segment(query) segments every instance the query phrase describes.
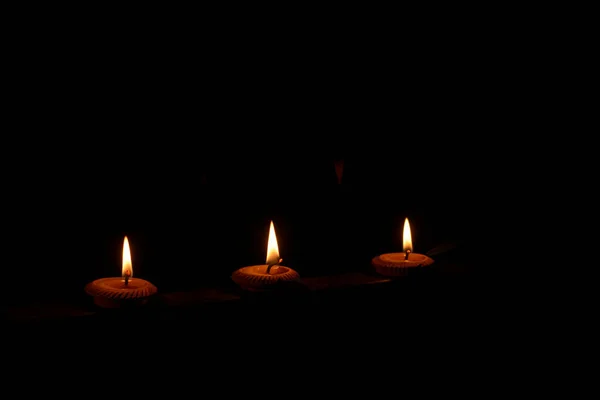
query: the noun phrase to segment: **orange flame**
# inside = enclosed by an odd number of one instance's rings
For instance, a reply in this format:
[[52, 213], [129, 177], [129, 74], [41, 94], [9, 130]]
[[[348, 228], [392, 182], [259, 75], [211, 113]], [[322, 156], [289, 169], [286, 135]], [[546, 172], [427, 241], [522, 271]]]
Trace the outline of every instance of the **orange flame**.
[[280, 259], [278, 246], [276, 237], [275, 232], [273, 221], [271, 221], [270, 226], [268, 239], [267, 254], [266, 263], [269, 265], [273, 265], [278, 264]]
[[404, 252], [412, 252], [413, 250], [411, 234], [410, 226], [409, 223], [408, 218], [406, 218], [404, 223], [403, 234], [403, 246]]
[[123, 247], [122, 264], [122, 276], [124, 277], [128, 276], [130, 279], [133, 275], [132, 264], [129, 243], [127, 236], [125, 236], [124, 241]]

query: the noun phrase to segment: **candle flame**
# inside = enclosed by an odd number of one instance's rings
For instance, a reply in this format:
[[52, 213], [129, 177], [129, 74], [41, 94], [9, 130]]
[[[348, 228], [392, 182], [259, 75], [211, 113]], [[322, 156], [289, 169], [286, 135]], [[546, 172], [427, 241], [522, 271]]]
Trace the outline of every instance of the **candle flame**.
[[269, 265], [279, 264], [279, 252], [278, 247], [273, 221], [271, 221], [270, 226], [268, 239], [267, 254], [266, 263]]
[[406, 218], [404, 223], [403, 234], [403, 246], [404, 252], [410, 251], [411, 253], [413, 250], [411, 232], [409, 223], [408, 218]]
[[133, 276], [131, 256], [128, 238], [125, 235], [123, 247], [122, 264], [122, 275], [123, 277], [127, 276], [130, 278]]

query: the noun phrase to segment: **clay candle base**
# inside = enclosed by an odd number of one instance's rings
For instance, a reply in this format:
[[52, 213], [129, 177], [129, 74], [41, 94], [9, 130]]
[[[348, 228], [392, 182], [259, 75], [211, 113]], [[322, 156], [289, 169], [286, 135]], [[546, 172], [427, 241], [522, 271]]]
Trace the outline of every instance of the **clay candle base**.
[[140, 306], [146, 304], [149, 298], [157, 292], [157, 288], [151, 283], [145, 280], [137, 278], [131, 278], [126, 286], [124, 279], [120, 277], [115, 277], [111, 278], [104, 278], [96, 280], [87, 284], [85, 290], [88, 294], [94, 297], [94, 303], [99, 306], [105, 308], [116, 308], [132, 306]]
[[296, 271], [288, 267], [275, 265], [271, 269], [267, 275], [266, 271], [268, 266], [266, 265], [259, 265], [244, 267], [237, 270], [232, 274], [232, 280], [243, 289], [253, 291], [260, 291], [276, 289], [280, 283], [299, 281], [300, 276]]
[[430, 266], [435, 261], [426, 255], [415, 253], [410, 253], [408, 260], [405, 260], [406, 255], [403, 251], [399, 253], [386, 253], [373, 258], [372, 261], [372, 265], [379, 274], [386, 276], [405, 276], [409, 274], [411, 270], [416, 270], [414, 269]]

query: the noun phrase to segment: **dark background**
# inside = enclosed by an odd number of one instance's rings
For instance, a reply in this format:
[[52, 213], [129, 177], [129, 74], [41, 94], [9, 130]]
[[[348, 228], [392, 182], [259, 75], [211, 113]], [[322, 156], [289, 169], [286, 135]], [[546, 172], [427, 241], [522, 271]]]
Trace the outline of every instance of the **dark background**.
[[[526, 72], [516, 57], [502, 57], [501, 32], [479, 35], [450, 22], [433, 30], [403, 26], [399, 33], [384, 23], [376, 31], [359, 24], [352, 29], [326, 29], [322, 36], [305, 27], [283, 37], [257, 28], [252, 31], [198, 28], [186, 23], [167, 35], [156, 24], [139, 29], [122, 21], [103, 26], [89, 18], [66, 27], [59, 24], [21, 30], [13, 42], [5, 81], [7, 89], [6, 124], [2, 144], [2, 270], [3, 296], [8, 303], [80, 295], [89, 280], [120, 274], [123, 235], [129, 236], [133, 254], [134, 276], [151, 280], [162, 292], [228, 283], [233, 269], [264, 262], [269, 221], [274, 220], [283, 261], [306, 277], [363, 269], [374, 255], [401, 250], [401, 229], [405, 216], [411, 221], [415, 251], [424, 252], [445, 242], [460, 243], [471, 259], [478, 257], [498, 233], [489, 226], [497, 227], [509, 207], [495, 194], [505, 192], [511, 161], [502, 155], [507, 143], [505, 134], [519, 113], [512, 84]], [[334, 160], [345, 160], [343, 184], [336, 183]]]
[[[0, 278], [2, 305], [41, 304], [9, 315], [34, 316], [6, 342], [30, 377], [41, 359], [39, 376], [61, 375], [57, 383], [72, 375], [68, 364], [96, 379], [92, 368], [122, 355], [145, 376], [135, 382], [163, 382], [168, 372], [192, 365], [190, 382], [256, 377], [256, 362], [269, 364], [264, 371], [288, 375], [287, 368], [295, 363], [294, 389], [323, 377], [337, 388], [382, 381], [381, 370], [370, 360], [403, 366], [431, 379], [430, 372], [461, 375], [453, 384], [490, 370], [481, 367], [504, 357], [530, 355], [536, 333], [527, 332], [522, 322], [533, 324], [549, 296], [536, 297], [532, 308], [519, 300], [531, 296], [527, 285], [523, 297], [503, 285], [526, 269], [544, 270], [537, 259], [542, 250], [513, 246], [504, 234], [515, 229], [529, 238], [537, 235], [520, 224], [545, 203], [532, 203], [522, 185], [536, 187], [540, 165], [519, 180], [518, 155], [524, 155], [527, 164], [542, 150], [525, 146], [532, 134], [545, 137], [539, 121], [554, 122], [553, 116], [537, 117], [538, 99], [555, 89], [546, 64], [529, 62], [550, 47], [551, 66], [558, 41], [533, 28], [533, 35], [520, 35], [517, 21], [502, 17], [500, 10], [430, 6], [426, 10], [380, 10], [370, 14], [347, 5], [331, 10], [249, 10], [232, 7], [219, 13], [134, 9], [52, 10], [30, 7], [23, 14], [8, 14], [3, 46], [2, 135], [0, 139], [0, 195], [2, 196]], [[250, 309], [243, 300], [233, 310], [227, 304], [188, 312], [172, 309], [111, 316], [97, 310], [90, 318], [58, 318], [36, 325], [36, 316], [54, 310], [54, 305], [89, 300], [83, 286], [94, 279], [120, 274], [123, 235], [132, 245], [134, 276], [153, 282], [161, 293], [231, 285], [231, 271], [264, 262], [269, 221], [274, 220], [284, 264], [296, 269], [304, 278], [352, 271], [371, 272], [370, 259], [384, 252], [401, 251], [401, 228], [405, 217], [410, 219], [415, 251], [424, 252], [440, 244], [456, 244], [449, 264], [447, 254], [435, 256], [436, 266], [456, 265], [461, 276], [435, 276], [433, 281], [399, 281], [399, 286], [364, 288], [354, 295], [323, 294], [319, 306], [299, 311], [271, 305]], [[544, 17], [520, 9], [513, 13], [529, 26]], [[344, 182], [336, 184], [333, 161], [345, 159]], [[361, 380], [333, 373], [342, 365]], [[65, 355], [81, 355], [84, 361], [65, 364]], [[68, 308], [60, 315], [81, 315]]]
[[[349, 5], [293, 8], [225, 5], [225, 10], [25, 4], [23, 11], [5, 11], [1, 79], [2, 135], [0, 137], [0, 296], [2, 305], [43, 304], [7, 313], [28, 320], [14, 335], [5, 335], [5, 357], [14, 354], [7, 382], [25, 380], [17, 389], [79, 388], [72, 378], [94, 378], [94, 390], [125, 382], [154, 391], [162, 381], [172, 390], [193, 381], [193, 394], [215, 381], [219, 394], [239, 387], [295, 391], [312, 382], [329, 383], [336, 391], [368, 385], [369, 394], [384, 386], [385, 390], [407, 390], [406, 385], [386, 385], [384, 368], [390, 364], [393, 378], [387, 382], [412, 382], [404, 372], [464, 391], [477, 376], [477, 382], [491, 382], [488, 367], [509, 360], [510, 372], [486, 387], [505, 388], [507, 382], [531, 382], [531, 365], [573, 353], [573, 344], [581, 343], [581, 330], [575, 329], [582, 305], [564, 301], [581, 292], [579, 273], [588, 263], [570, 262], [582, 244], [564, 249], [551, 238], [540, 240], [540, 230], [563, 240], [563, 232], [554, 225], [579, 205], [584, 186], [573, 180], [582, 171], [565, 172], [570, 157], [581, 158], [580, 148], [570, 152], [561, 148], [572, 142], [577, 118], [565, 113], [562, 102], [575, 104], [578, 96], [558, 93], [564, 87], [588, 88], [580, 81], [580, 49], [585, 23], [572, 30], [564, 18], [546, 15], [553, 7], [484, 7], [424, 4], [371, 9]], [[306, 277], [368, 270], [372, 256], [399, 250], [403, 218], [408, 217], [412, 228], [415, 251], [424, 252], [447, 241], [458, 245], [451, 253], [436, 255], [436, 272], [455, 265], [460, 275], [434, 275], [433, 280], [402, 280], [345, 294], [323, 292], [317, 308], [247, 307], [247, 301], [185, 311], [170, 308], [112, 315], [98, 311], [81, 319], [81, 308], [58, 310], [53, 306], [90, 299], [84, 293], [85, 283], [120, 273], [123, 235], [129, 235], [133, 254], [134, 276], [153, 281], [162, 293], [231, 284], [230, 272], [242, 266], [264, 262], [269, 220], [274, 220], [283, 261]], [[549, 265], [540, 256], [562, 254], [556, 285], [545, 285]], [[344, 182], [337, 186], [333, 172], [333, 159], [344, 158]], [[576, 198], [576, 205], [551, 204], [548, 199]], [[547, 196], [533, 196], [546, 181], [553, 191]], [[578, 332], [578, 341], [563, 340], [566, 332]], [[549, 140], [560, 144], [559, 152], [546, 146]], [[514, 245], [513, 235], [523, 236], [525, 243]]]
[[[210, 145], [202, 145], [203, 136], [198, 135], [193, 141], [127, 145], [130, 155], [125, 155], [120, 143], [111, 143], [104, 152], [96, 148], [49, 151], [55, 157], [55, 164], [46, 155], [45, 164], [38, 159], [28, 178], [17, 181], [9, 192], [4, 223], [4, 277], [8, 299], [61, 298], [81, 294], [86, 283], [97, 278], [120, 275], [123, 236], [128, 235], [132, 251], [134, 276], [150, 280], [163, 291], [184, 290], [229, 283], [231, 272], [243, 266], [265, 263], [269, 221], [274, 220], [280, 251], [285, 263], [306, 277], [368, 269], [370, 258], [385, 252], [402, 251], [402, 226], [405, 216], [410, 220], [415, 251], [424, 253], [438, 245], [451, 243], [469, 246], [478, 234], [475, 223], [493, 206], [478, 198], [468, 171], [463, 171], [449, 160], [438, 166], [440, 158], [421, 154], [403, 157], [401, 143], [398, 152], [344, 157], [345, 172], [342, 184], [337, 183], [332, 155], [312, 153], [299, 148], [287, 150], [285, 134], [280, 149], [263, 155], [260, 148], [250, 148], [237, 154], [217, 149], [218, 157], [205, 155]], [[438, 177], [430, 177], [429, 172], [437, 170]], [[414, 146], [407, 151], [419, 153]]]

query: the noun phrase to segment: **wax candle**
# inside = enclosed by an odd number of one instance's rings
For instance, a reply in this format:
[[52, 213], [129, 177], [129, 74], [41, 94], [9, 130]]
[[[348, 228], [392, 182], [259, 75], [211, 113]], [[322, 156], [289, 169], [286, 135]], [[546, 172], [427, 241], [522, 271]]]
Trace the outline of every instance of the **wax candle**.
[[417, 268], [427, 267], [434, 263], [434, 260], [426, 255], [413, 252], [412, 237], [408, 218], [405, 218], [403, 230], [403, 252], [385, 253], [377, 256], [372, 259], [371, 264], [379, 274], [387, 276], [405, 276], [410, 273], [408, 272]]
[[126, 235], [123, 244], [122, 267], [122, 272], [121, 277], [115, 277], [101, 278], [87, 284], [85, 288], [86, 293], [93, 296], [95, 305], [105, 308], [117, 308], [127, 306], [137, 306], [146, 304], [151, 296], [157, 293], [157, 287], [148, 281], [143, 279], [133, 277], [133, 270], [129, 242]]
[[280, 265], [282, 261], [280, 257], [273, 221], [271, 220], [270, 225], [268, 238], [266, 264], [253, 265], [244, 267], [235, 271], [230, 278], [243, 289], [251, 291], [262, 291], [280, 288], [282, 283], [298, 281], [300, 277], [296, 271], [289, 267]]

